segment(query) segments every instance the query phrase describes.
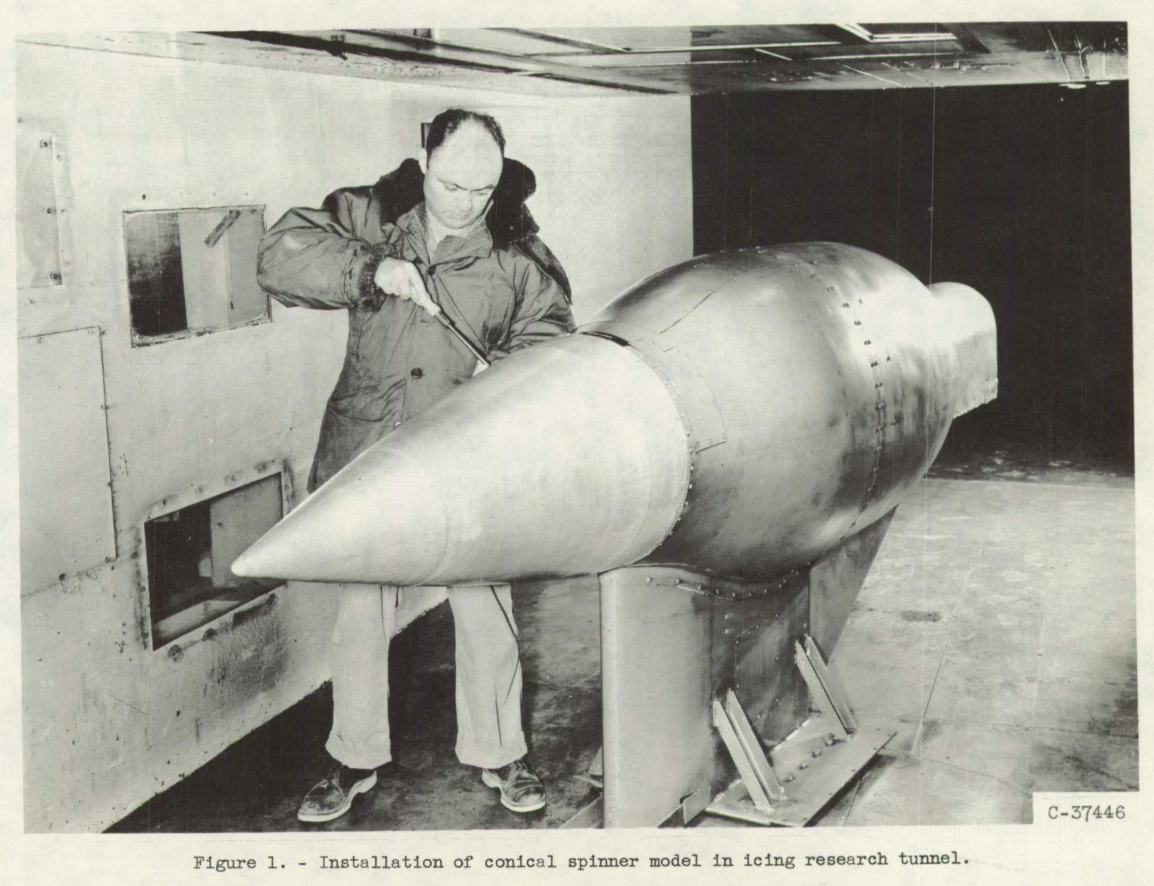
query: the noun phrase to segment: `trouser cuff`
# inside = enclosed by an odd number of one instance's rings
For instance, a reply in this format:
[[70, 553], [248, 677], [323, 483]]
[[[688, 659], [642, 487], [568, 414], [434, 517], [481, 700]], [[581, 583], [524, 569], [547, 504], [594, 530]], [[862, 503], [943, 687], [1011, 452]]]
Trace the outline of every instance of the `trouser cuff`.
[[456, 751], [459, 761], [463, 764], [488, 769], [495, 769], [506, 765], [526, 755], [528, 751], [526, 742], [523, 735], [499, 746], [483, 746], [459, 740], [456, 747]]
[[383, 749], [381, 739], [374, 740], [375, 736], [364, 742], [351, 743], [343, 741], [336, 735], [330, 735], [325, 746], [328, 753], [339, 762], [351, 768], [360, 769], [374, 769], [384, 765], [392, 760], [388, 735], [383, 736]]

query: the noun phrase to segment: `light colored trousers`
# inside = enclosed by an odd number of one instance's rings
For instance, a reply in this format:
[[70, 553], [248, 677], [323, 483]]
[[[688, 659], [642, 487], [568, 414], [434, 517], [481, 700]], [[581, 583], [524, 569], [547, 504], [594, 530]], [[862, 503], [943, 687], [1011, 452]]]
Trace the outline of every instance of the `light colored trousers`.
[[[449, 587], [447, 593], [454, 618], [457, 731], [456, 753], [461, 763], [490, 769], [501, 767], [527, 754], [521, 719], [522, 674], [509, 584]], [[334, 706], [333, 724], [326, 748], [335, 759], [353, 768], [375, 768], [392, 760], [388, 716], [388, 654], [391, 639], [397, 629], [399, 601], [402, 597], [430, 590], [377, 585], [349, 584], [340, 587], [338, 611], [330, 648]]]

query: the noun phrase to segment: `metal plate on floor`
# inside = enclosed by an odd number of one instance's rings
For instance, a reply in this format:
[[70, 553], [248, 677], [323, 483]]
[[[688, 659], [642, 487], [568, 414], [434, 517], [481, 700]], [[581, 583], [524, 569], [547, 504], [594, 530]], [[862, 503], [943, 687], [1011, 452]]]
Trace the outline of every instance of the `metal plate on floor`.
[[705, 810], [713, 814], [757, 824], [799, 827], [806, 825], [855, 777], [896, 733], [889, 729], [863, 728], [846, 740], [827, 745], [830, 729], [820, 718], [813, 717], [788, 738], [776, 746], [769, 755], [776, 775], [783, 783], [786, 797], [765, 814], [755, 808], [740, 780], [736, 782]]

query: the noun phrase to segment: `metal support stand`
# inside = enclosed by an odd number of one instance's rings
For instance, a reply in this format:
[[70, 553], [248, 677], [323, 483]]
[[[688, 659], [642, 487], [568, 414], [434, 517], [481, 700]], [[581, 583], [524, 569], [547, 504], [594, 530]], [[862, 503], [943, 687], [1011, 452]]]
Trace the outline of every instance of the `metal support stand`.
[[740, 776], [704, 810], [708, 813], [763, 825], [805, 826], [867, 763], [895, 733], [881, 729], [859, 728], [850, 711], [843, 691], [831, 674], [812, 639], [807, 636], [795, 645], [795, 661], [822, 715], [810, 718], [766, 756], [734, 692], [727, 690], [724, 705], [716, 698], [712, 704], [714, 723]]
[[[865, 766], [894, 733], [859, 727], [820, 651], [834, 646], [888, 523], [888, 516], [805, 568], [794, 569], [770, 581], [750, 582], [718, 577], [672, 565], [636, 565], [600, 574], [603, 748], [585, 780], [603, 792], [565, 826], [569, 827], [653, 827], [690, 822], [704, 810], [762, 824], [805, 825]], [[730, 760], [742, 777], [735, 783]]]

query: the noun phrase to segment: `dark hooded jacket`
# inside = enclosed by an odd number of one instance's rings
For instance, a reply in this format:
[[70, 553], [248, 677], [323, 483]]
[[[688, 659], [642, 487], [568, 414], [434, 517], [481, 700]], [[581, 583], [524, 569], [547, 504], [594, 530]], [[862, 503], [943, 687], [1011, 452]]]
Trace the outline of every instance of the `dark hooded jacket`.
[[409, 160], [371, 186], [341, 189], [328, 196], [320, 209], [291, 209], [262, 238], [257, 276], [261, 286], [284, 305], [349, 310], [349, 338], [344, 366], [327, 405], [308, 486], [311, 492], [364, 450], [473, 375], [476, 361], [464, 346], [414, 302], [385, 295], [372, 282], [383, 257], [410, 260], [419, 270], [429, 293], [450, 319], [494, 360], [546, 338], [573, 331], [569, 283], [557, 259], [536, 236], [538, 228], [523, 201], [535, 191], [534, 174], [518, 161], [507, 159], [485, 222], [464, 236], [447, 236], [428, 255], [422, 173], [415, 160]]

